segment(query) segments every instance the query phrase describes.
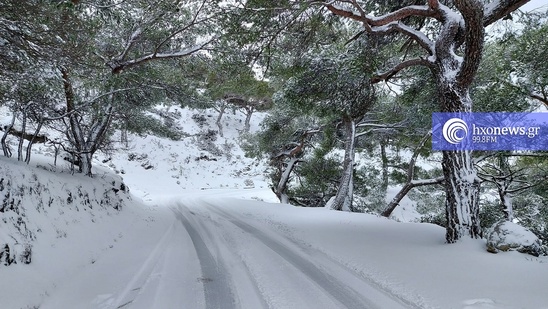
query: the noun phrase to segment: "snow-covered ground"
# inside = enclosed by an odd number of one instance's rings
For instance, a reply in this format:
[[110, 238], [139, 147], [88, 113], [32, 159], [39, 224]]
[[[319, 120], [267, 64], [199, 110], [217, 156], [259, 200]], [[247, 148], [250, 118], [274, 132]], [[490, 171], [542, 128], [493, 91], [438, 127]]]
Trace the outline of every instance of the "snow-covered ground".
[[[197, 146], [197, 135], [201, 130], [190, 117], [197, 111], [181, 110], [180, 124], [190, 136], [177, 143], [153, 136], [142, 137], [132, 136], [128, 151], [100, 157], [95, 180], [63, 173], [48, 171], [48, 151], [37, 149], [37, 155], [29, 166], [2, 158], [2, 175], [26, 175], [16, 181], [47, 183], [48, 191], [43, 197], [65, 196], [70, 192], [109, 192], [112, 181], [119, 188], [115, 173], [122, 177], [134, 195], [130, 198], [123, 192], [116, 193], [124, 203], [120, 211], [109, 207], [90, 207], [79, 203], [55, 202], [44, 211], [38, 211], [36, 194], [25, 207], [25, 217], [31, 221], [29, 228], [37, 230], [33, 246], [33, 263], [0, 266], [0, 308], [14, 309], [25, 308], [135, 308], [157, 309], [172, 308], [439, 308], [511, 308], [548, 309], [548, 260], [517, 253], [492, 254], [485, 252], [485, 240], [467, 240], [451, 245], [444, 244], [444, 228], [429, 224], [401, 223], [371, 215], [337, 212], [322, 208], [302, 208], [279, 204], [266, 184], [263, 165], [247, 158], [237, 145], [242, 116], [229, 114], [225, 121], [225, 137], [218, 137], [215, 145], [233, 144], [231, 153], [213, 154]], [[16, 232], [7, 228], [5, 220], [0, 227], [0, 241]], [[212, 111], [207, 123], [213, 125], [215, 115]]]

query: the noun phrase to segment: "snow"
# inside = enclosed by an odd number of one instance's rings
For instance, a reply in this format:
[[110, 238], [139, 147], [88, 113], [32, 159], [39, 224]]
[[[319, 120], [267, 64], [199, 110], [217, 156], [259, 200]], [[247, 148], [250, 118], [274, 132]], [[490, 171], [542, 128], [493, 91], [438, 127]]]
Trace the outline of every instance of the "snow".
[[[234, 143], [233, 152], [214, 155], [196, 146], [199, 134], [205, 127], [214, 129], [215, 113], [206, 110], [207, 125], [201, 129], [190, 117], [198, 111], [179, 108], [181, 116], [178, 122], [189, 135], [179, 142], [152, 136], [131, 136], [128, 150], [96, 157], [95, 179], [66, 173], [66, 165], [51, 166], [52, 157], [48, 150], [37, 145], [30, 165], [21, 164], [11, 159], [1, 158], [1, 169], [22, 184], [36, 174], [37, 182], [46, 183], [49, 192], [41, 197], [63, 196], [72, 188], [81, 187], [86, 192], [102, 192], [107, 184], [123, 180], [133, 194], [132, 198], [123, 198], [124, 205], [120, 211], [107, 207], [70, 206], [57, 202], [45, 211], [37, 211], [35, 207], [25, 207], [27, 218], [32, 222], [28, 228], [42, 228], [33, 244], [33, 263], [0, 266], [0, 307], [9, 309], [30, 308], [109, 308], [210, 308], [216, 305], [225, 308], [519, 308], [547, 309], [546, 286], [548, 257], [535, 258], [514, 252], [491, 254], [486, 252], [484, 240], [465, 239], [455, 245], [444, 244], [445, 229], [431, 224], [403, 223], [372, 215], [332, 211], [325, 208], [303, 208], [279, 203], [267, 185], [264, 174], [264, 164], [245, 157], [238, 143], [245, 115], [227, 113], [224, 118], [225, 136], [217, 138], [216, 145]], [[404, 199], [396, 211], [409, 222], [416, 219], [412, 200]], [[0, 226], [0, 242], [6, 241], [13, 232], [3, 221]], [[256, 113], [251, 130], [257, 130], [262, 114]], [[218, 161], [196, 159], [205, 155]], [[128, 153], [135, 153], [134, 160], [128, 160]], [[389, 195], [398, 191], [392, 186]]]
[[[523, 227], [513, 222], [508, 221], [503, 223], [499, 226], [499, 230], [504, 231], [504, 243], [511, 244], [533, 245], [534, 243], [538, 241], [538, 237], [530, 231]], [[503, 235], [498, 234], [491, 239], [495, 242], [503, 240], [499, 238]]]
[[[403, 222], [419, 222], [422, 215], [417, 212], [415, 207], [416, 203], [410, 199], [408, 195], [405, 195], [398, 205], [399, 206], [395, 208], [390, 217], [398, 221]], [[389, 186], [387, 190], [387, 194], [385, 200], [387, 205], [396, 195], [401, 189], [401, 187]]]

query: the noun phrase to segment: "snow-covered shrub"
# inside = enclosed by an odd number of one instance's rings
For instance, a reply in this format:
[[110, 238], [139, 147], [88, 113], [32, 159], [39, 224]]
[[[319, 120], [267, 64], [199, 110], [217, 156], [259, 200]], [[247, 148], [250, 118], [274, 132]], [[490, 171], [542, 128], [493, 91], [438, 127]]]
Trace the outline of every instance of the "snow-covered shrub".
[[366, 164], [354, 172], [354, 195], [355, 195], [353, 207], [353, 212], [365, 212], [379, 214], [386, 206], [385, 198], [386, 196], [386, 190], [383, 190], [381, 172], [375, 164]]
[[501, 209], [500, 203], [499, 203], [498, 199], [491, 201], [487, 199], [483, 199], [480, 205], [480, 220], [481, 226], [484, 232], [485, 236], [493, 226], [498, 222], [504, 219], [504, 214]]
[[200, 150], [206, 151], [215, 156], [220, 156], [224, 153], [223, 152], [215, 143], [216, 139], [217, 141], [217, 136], [218, 132], [214, 130], [209, 129], [203, 131], [198, 134], [196, 141], [197, 145]]
[[500, 221], [493, 225], [493, 226], [489, 231], [487, 237], [487, 252], [496, 253], [502, 251], [516, 251], [537, 256], [545, 254], [544, 249], [540, 240], [537, 236], [528, 229], [510, 221]]
[[232, 159], [233, 152], [236, 145], [227, 141], [221, 145], [227, 161], [231, 161]]
[[522, 194], [515, 197], [513, 199], [514, 216], [518, 219], [520, 224], [526, 227], [534, 233], [542, 241], [544, 245], [548, 245], [548, 198], [532, 193], [527, 194]]
[[438, 212], [440, 213], [431, 213], [421, 216], [420, 221], [422, 223], [428, 223], [437, 225], [445, 228], [446, 226], [446, 218], [444, 213]]
[[[536, 235], [542, 242], [545, 246], [548, 242], [548, 200], [536, 194], [528, 192], [515, 196], [512, 200], [514, 219], [522, 226], [526, 228]], [[480, 220], [485, 236], [493, 226], [498, 222], [504, 219], [504, 214], [498, 196], [489, 200], [487, 197], [482, 203], [480, 211]]]
[[[340, 180], [340, 176], [341, 168], [340, 161], [333, 158], [326, 158], [313, 156], [307, 161], [301, 163], [295, 171], [295, 180], [291, 185], [288, 191], [288, 196], [290, 196], [290, 201], [295, 204], [300, 206], [315, 207], [323, 207], [332, 196], [336, 195], [338, 184]], [[272, 174], [273, 179], [276, 177]]]
[[254, 188], [255, 186], [254, 182], [252, 181], [254, 180], [247, 178], [249, 179], [245, 179], [244, 181], [244, 185], [247, 187], [245, 188]]
[[191, 118], [195, 121], [200, 128], [203, 128], [207, 123], [207, 118], [202, 114], [193, 114]]

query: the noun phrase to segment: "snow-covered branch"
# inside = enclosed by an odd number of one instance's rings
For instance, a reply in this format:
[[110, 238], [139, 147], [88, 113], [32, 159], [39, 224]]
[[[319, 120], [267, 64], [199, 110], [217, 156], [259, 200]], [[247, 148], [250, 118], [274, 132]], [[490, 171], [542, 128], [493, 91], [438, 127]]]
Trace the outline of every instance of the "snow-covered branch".
[[181, 58], [184, 57], [189, 56], [203, 49], [212, 41], [210, 40], [197, 45], [178, 51], [170, 53], [158, 53], [154, 52], [136, 59], [126, 61], [109, 63], [110, 68], [111, 67], [113, 74], [117, 74], [121, 72], [126, 69], [139, 65], [152, 60], [159, 59]]
[[412, 182], [414, 177], [414, 172], [416, 161], [420, 153], [420, 151], [424, 146], [428, 140], [432, 135], [432, 131], [429, 131], [421, 140], [415, 149], [415, 150], [410, 160], [407, 175], [407, 182]]
[[[414, 16], [429, 17], [441, 20], [442, 17], [440, 12], [426, 5], [410, 5], [378, 17], [367, 15], [355, 1], [351, 1], [354, 8], [361, 13], [357, 15], [354, 11], [343, 8], [332, 3], [335, 1], [331, 1], [329, 2], [324, 2], [323, 5], [334, 14], [337, 15], [350, 18], [367, 24], [372, 27], [379, 26], [383, 26], [396, 21], [400, 21], [408, 17]], [[339, 1], [342, 2], [349, 2], [347, 1]]]
[[427, 51], [429, 55], [434, 55], [434, 45], [432, 41], [424, 34], [420, 31], [414, 29], [406, 25], [400, 21], [395, 21], [385, 25], [372, 27], [371, 30], [374, 33], [387, 34], [394, 32], [398, 32], [406, 35], [410, 38], [418, 43], [421, 47]]
[[496, 0], [485, 5], [483, 11], [483, 27], [487, 26], [501, 19], [530, 1], [528, 0]]
[[[406, 35], [415, 41], [431, 55], [434, 53], [433, 44], [423, 33], [404, 24], [402, 20], [410, 16], [429, 17], [441, 20], [442, 16], [439, 10], [435, 10], [425, 5], [421, 6], [417, 5], [408, 6], [387, 14], [377, 17], [366, 14], [362, 7], [358, 5], [356, 1], [338, 1], [343, 2], [350, 3], [358, 12], [340, 7], [330, 2], [324, 2], [323, 5], [334, 14], [340, 16], [349, 18], [362, 23], [366, 31], [372, 33], [372, 32], [386, 34], [396, 32]], [[440, 6], [433, 3], [434, 7]]]
[[121, 0], [120, 2], [114, 3], [107, 5], [99, 5], [95, 3], [91, 2], [93, 1], [87, 1], [83, 3], [86, 4], [95, 7], [93, 8], [102, 9], [107, 9], [115, 7], [120, 5], [128, 1], [129, 0]]

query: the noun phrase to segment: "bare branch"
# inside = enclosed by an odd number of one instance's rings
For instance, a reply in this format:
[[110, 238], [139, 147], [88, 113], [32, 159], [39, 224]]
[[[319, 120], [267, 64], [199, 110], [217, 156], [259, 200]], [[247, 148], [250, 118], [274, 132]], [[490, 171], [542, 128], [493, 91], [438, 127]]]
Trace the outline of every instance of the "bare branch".
[[126, 0], [121, 0], [120, 2], [111, 4], [109, 5], [100, 5], [94, 4], [93, 2], [89, 2], [87, 1], [83, 3], [94, 7], [100, 9], [106, 9], [115, 7], [120, 5], [128, 1]]
[[200, 13], [204, 7], [206, 3], [207, 0], [203, 0], [198, 9], [189, 23], [183, 27], [175, 31], [169, 35], [161, 42], [157, 45], [154, 52], [158, 53], [161, 47], [163, 46], [170, 40], [177, 35], [185, 31], [198, 24], [208, 20], [212, 18], [211, 17], [207, 17], [203, 19], [199, 20], [198, 19]]
[[409, 166], [407, 174], [407, 182], [412, 182], [412, 181], [414, 177], [414, 170], [417, 158], [419, 156], [420, 152], [420, 151], [424, 146], [432, 134], [432, 131], [429, 131], [421, 140], [415, 149], [409, 163]]
[[387, 81], [402, 70], [413, 66], [417, 66], [421, 65], [423, 66], [430, 67], [431, 63], [427, 60], [420, 58], [415, 58], [417, 59], [413, 59], [407, 60], [398, 64], [389, 70], [385, 72], [372, 77], [371, 80], [372, 83], [377, 83], [383, 81]]
[[545, 97], [547, 96], [541, 96], [540, 94], [533, 92], [529, 94], [529, 96], [534, 99], [536, 99], [540, 101], [548, 107], [548, 98]]

